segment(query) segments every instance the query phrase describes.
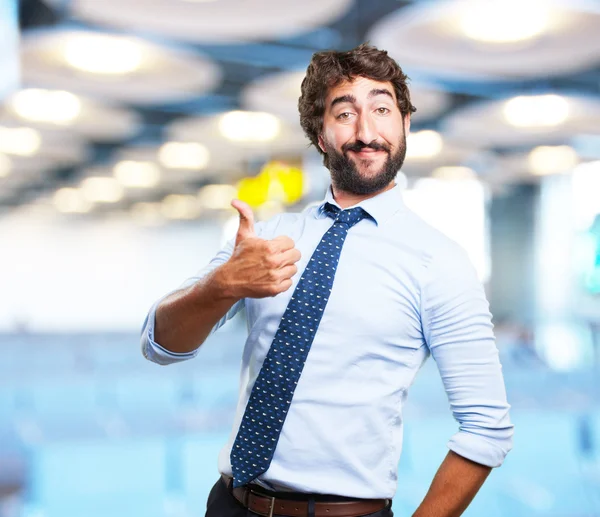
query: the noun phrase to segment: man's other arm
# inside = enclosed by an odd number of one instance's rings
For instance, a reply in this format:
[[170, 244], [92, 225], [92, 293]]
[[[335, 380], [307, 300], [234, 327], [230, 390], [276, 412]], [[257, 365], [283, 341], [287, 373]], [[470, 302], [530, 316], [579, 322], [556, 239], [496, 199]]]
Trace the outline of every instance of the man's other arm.
[[429, 489], [423, 501], [412, 517], [459, 517], [467, 508], [481, 487], [491, 471], [491, 467], [479, 464], [463, 457], [450, 450], [437, 472]]
[[458, 432], [447, 442], [450, 451], [435, 477], [427, 495], [414, 517], [458, 517], [469, 504], [487, 477], [491, 468], [499, 467], [512, 447], [513, 431], [499, 356], [495, 341], [489, 306], [483, 288], [464, 250], [453, 243], [442, 248], [429, 264], [427, 280], [423, 285], [421, 315], [425, 339], [440, 372], [454, 418], [459, 424]]

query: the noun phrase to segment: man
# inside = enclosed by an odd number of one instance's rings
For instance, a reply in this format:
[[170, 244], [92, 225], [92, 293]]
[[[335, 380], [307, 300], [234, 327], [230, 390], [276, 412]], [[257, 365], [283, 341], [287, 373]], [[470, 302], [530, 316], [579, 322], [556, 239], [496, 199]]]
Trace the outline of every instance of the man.
[[315, 53], [303, 81], [299, 107], [302, 128], [322, 154], [332, 181], [324, 202], [299, 214], [284, 214], [254, 226], [251, 208], [237, 200], [232, 203], [241, 216], [237, 237], [198, 274], [152, 308], [141, 339], [145, 357], [162, 365], [194, 357], [205, 338], [245, 305], [250, 329], [242, 364], [242, 387], [232, 433], [218, 460], [222, 478], [212, 487], [206, 517], [268, 516], [392, 517], [391, 501], [396, 489], [396, 474], [401, 451], [402, 408], [407, 392], [424, 360], [431, 354], [438, 365], [459, 430], [447, 443], [450, 449], [415, 517], [455, 517], [464, 511], [492, 469], [500, 465], [512, 446], [512, 425], [486, 297], [463, 250], [406, 208], [394, 180], [403, 163], [413, 107], [402, 69], [384, 52], [364, 44], [348, 52]]

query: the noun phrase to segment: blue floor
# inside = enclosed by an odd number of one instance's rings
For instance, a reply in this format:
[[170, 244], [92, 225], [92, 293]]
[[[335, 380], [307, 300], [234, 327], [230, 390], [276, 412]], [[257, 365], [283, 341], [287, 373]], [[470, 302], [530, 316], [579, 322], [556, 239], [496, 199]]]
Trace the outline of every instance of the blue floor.
[[[238, 370], [241, 347], [240, 335], [226, 334], [212, 338], [195, 361], [164, 368], [149, 363], [140, 356], [136, 336], [55, 336], [1, 337], [6, 361], [0, 364], [0, 459], [20, 457], [21, 468], [2, 470], [0, 483], [18, 483], [23, 487], [20, 496], [23, 517], [164, 516], [203, 516], [207, 494], [218, 477], [217, 456], [227, 440], [237, 400]], [[515, 446], [502, 467], [494, 470], [464, 516], [579, 517], [600, 516], [600, 414], [598, 378], [595, 372], [559, 374], [540, 369], [523, 371], [515, 365], [503, 365], [515, 428]], [[405, 411], [404, 447], [398, 473], [398, 490], [393, 503], [396, 517], [410, 516], [424, 496], [439, 465], [447, 453], [446, 442], [458, 428], [451, 415], [434, 363], [429, 361], [418, 376]]]

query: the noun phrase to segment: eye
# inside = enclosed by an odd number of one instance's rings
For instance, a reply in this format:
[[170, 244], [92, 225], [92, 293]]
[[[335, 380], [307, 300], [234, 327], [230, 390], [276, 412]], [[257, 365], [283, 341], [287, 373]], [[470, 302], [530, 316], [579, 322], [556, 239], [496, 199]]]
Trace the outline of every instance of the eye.
[[344, 112], [336, 116], [336, 119], [339, 120], [346, 120], [350, 117], [351, 113], [349, 112]]
[[388, 108], [384, 107], [380, 107], [376, 110], [378, 114], [384, 115], [390, 112], [390, 110]]

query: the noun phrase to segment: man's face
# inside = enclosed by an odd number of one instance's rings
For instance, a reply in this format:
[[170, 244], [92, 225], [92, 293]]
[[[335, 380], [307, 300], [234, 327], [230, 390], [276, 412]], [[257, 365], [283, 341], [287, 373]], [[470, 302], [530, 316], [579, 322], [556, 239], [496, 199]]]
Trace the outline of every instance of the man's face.
[[378, 82], [361, 76], [350, 82], [344, 82], [330, 90], [327, 96], [322, 132], [319, 138], [319, 147], [326, 153], [333, 184], [339, 190], [358, 195], [371, 194], [379, 191], [390, 185], [403, 163], [406, 152], [406, 138], [410, 125], [409, 116], [404, 119], [398, 107], [393, 85], [389, 82]]

